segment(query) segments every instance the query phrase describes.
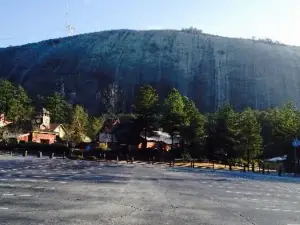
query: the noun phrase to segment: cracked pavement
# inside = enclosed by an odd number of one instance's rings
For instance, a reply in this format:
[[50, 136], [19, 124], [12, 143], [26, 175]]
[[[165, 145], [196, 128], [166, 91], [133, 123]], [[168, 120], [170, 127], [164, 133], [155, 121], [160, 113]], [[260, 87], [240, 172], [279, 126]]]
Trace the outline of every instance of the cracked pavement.
[[0, 156], [0, 224], [22, 225], [29, 224], [58, 224], [62, 225], [87, 224], [136, 224], [157, 225], [166, 224], [181, 225], [186, 224], [221, 225], [283, 225], [300, 223], [300, 187], [299, 182], [293, 182], [277, 180], [267, 180], [262, 177], [249, 179], [236, 174], [213, 172], [208, 170], [171, 168], [145, 164], [110, 164], [87, 161], [74, 161], [70, 160], [27, 157], [25, 158]]

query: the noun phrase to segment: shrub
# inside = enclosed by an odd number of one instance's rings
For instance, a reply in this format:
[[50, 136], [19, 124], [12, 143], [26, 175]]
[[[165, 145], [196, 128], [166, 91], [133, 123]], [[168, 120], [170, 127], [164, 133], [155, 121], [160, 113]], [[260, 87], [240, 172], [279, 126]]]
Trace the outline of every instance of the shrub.
[[83, 153], [83, 151], [81, 150], [73, 150], [72, 153], [72, 155], [78, 156], [76, 155], [82, 155]]
[[71, 154], [70, 159], [77, 160], [83, 160], [83, 156], [81, 155], [72, 155]]
[[85, 159], [92, 161], [96, 161], [97, 159], [97, 157], [95, 156], [87, 156], [87, 158]]

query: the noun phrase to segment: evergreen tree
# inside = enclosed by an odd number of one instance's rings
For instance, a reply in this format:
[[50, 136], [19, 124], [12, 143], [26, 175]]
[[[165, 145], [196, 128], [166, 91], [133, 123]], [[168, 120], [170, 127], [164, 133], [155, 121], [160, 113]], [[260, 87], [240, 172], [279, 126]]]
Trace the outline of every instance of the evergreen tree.
[[104, 118], [102, 117], [90, 117], [88, 121], [87, 134], [90, 138], [95, 139], [95, 138], [97, 134], [100, 130], [102, 127], [104, 123]]
[[205, 132], [204, 130], [204, 126], [205, 118], [199, 111], [196, 107], [194, 102], [186, 97], [185, 95], [182, 99], [184, 104], [184, 123], [181, 128], [180, 131], [181, 135], [185, 141], [187, 141], [189, 145], [192, 142], [200, 141], [203, 137]]
[[156, 118], [158, 107], [158, 95], [155, 89], [149, 85], [145, 85], [140, 88], [138, 92], [134, 103], [133, 108], [135, 112], [138, 116], [137, 121], [139, 121], [142, 125], [143, 123], [144, 135], [144, 140], [143, 147], [146, 148], [147, 144], [147, 131], [155, 126], [155, 122], [157, 121], [157, 116]]
[[162, 110], [163, 117], [162, 119], [162, 123], [163, 129], [171, 135], [172, 141], [172, 148], [173, 146], [173, 142], [175, 133], [180, 131], [180, 128], [185, 124], [186, 120], [184, 110], [184, 103], [183, 99], [181, 95], [177, 89], [173, 88], [165, 99], [163, 103]]
[[28, 96], [25, 90], [20, 86], [15, 86], [10, 82], [6, 80], [1, 80], [0, 83], [0, 113], [4, 113], [6, 115], [7, 119], [11, 120], [17, 123], [21, 123], [23, 121], [30, 119], [33, 109], [31, 105], [31, 100]]
[[239, 122], [240, 136], [239, 134], [240, 140], [239, 146], [240, 152], [240, 157], [247, 161], [248, 165], [248, 169], [249, 167], [249, 163], [253, 161], [255, 159], [261, 154], [262, 144], [261, 127], [257, 118], [254, 111], [249, 108], [248, 108], [239, 114]]
[[71, 112], [71, 105], [67, 103], [67, 102], [61, 94], [57, 92], [56, 92], [52, 95], [47, 97], [45, 103], [45, 108], [50, 111], [51, 117], [51, 121], [54, 123], [65, 123], [68, 121], [69, 115]]
[[217, 159], [232, 161], [236, 160], [238, 156], [237, 153], [238, 152], [239, 140], [238, 141], [239, 133], [237, 115], [229, 104], [225, 104], [215, 113], [209, 116], [208, 120], [207, 129], [208, 135], [207, 146], [209, 150], [208, 155], [210, 158]]

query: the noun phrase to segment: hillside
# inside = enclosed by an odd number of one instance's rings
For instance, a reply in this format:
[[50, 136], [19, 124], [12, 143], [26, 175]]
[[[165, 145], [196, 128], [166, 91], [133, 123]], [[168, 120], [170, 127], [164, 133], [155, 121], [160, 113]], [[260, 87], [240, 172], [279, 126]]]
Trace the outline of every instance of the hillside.
[[143, 84], [153, 84], [161, 94], [165, 95], [171, 87], [175, 87], [195, 101], [201, 111], [212, 111], [228, 100], [237, 110], [249, 106], [259, 109], [280, 105], [287, 100], [292, 100], [300, 106], [300, 47], [289, 46], [244, 39], [229, 38], [203, 34], [194, 34], [186, 32], [173, 30], [144, 31], [124, 30], [115, 30], [80, 35], [66, 38], [50, 40], [14, 47], [0, 49], [0, 76], [4, 77], [21, 84], [33, 95], [40, 94], [47, 94], [59, 89], [64, 83], [64, 90], [69, 100], [78, 103], [82, 103], [92, 112], [98, 111], [100, 103], [98, 99], [99, 95], [108, 84], [114, 82], [120, 86], [122, 90], [123, 107], [128, 112], [137, 88]]

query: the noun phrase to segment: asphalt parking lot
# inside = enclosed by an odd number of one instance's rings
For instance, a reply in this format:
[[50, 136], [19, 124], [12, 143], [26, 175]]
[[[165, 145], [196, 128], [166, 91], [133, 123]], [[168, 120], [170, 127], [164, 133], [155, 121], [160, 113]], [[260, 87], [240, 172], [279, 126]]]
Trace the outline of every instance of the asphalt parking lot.
[[0, 224], [117, 224], [145, 224], [150, 225], [172, 224], [176, 225], [191, 224], [216, 225], [235, 225], [248, 224], [275, 225], [300, 224], [300, 182], [296, 179], [282, 179], [274, 177], [262, 176], [248, 176], [242, 173], [214, 172], [208, 170], [168, 168], [168, 167], [143, 164], [112, 164], [84, 161], [74, 161], [70, 160], [27, 157], [28, 158], [0, 156]]

